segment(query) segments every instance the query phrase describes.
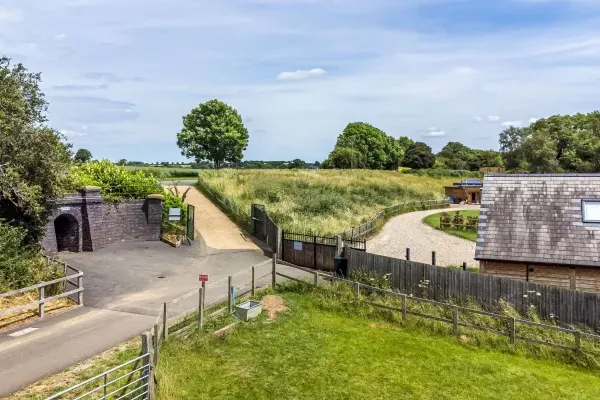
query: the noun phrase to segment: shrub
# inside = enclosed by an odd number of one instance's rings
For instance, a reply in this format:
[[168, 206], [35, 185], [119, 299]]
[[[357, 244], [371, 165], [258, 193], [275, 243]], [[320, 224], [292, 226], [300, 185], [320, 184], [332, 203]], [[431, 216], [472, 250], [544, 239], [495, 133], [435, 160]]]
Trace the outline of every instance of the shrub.
[[148, 195], [154, 193], [163, 193], [164, 190], [156, 178], [142, 171], [131, 171], [124, 167], [115, 164], [108, 160], [101, 160], [103, 161], [86, 163], [73, 168], [70, 175], [71, 191], [84, 186], [97, 186], [102, 188], [101, 194], [105, 199], [116, 201], [125, 199], [144, 198]]

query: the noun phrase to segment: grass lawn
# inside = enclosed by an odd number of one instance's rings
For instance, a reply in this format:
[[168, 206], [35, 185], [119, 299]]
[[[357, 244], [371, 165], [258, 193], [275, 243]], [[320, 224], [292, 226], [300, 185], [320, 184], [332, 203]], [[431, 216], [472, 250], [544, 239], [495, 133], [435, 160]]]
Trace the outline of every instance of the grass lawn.
[[[477, 232], [464, 230], [444, 230], [444, 232], [455, 236], [475, 242], [477, 238]], [[428, 216], [423, 219], [423, 222], [428, 225], [437, 229], [440, 229], [440, 217], [441, 213], [437, 213]], [[479, 210], [463, 210], [459, 213], [465, 217], [470, 216], [479, 216]], [[455, 213], [451, 211], [447, 211], [452, 215]]]
[[369, 220], [384, 208], [398, 203], [435, 199], [442, 199], [444, 192], [443, 186], [456, 181], [457, 177], [445, 178], [422, 177], [390, 171], [358, 170], [225, 170], [205, 170], [200, 172], [200, 177], [210, 186], [232, 200], [242, 209], [249, 210], [252, 203], [263, 204], [276, 223], [286, 230], [300, 232], [311, 231], [326, 235], [336, 234], [348, 228]]
[[311, 296], [288, 292], [282, 294], [290, 311], [278, 314], [276, 322], [269, 322], [263, 317], [241, 326], [224, 338], [197, 334], [185, 340], [171, 339], [162, 346], [158, 371], [158, 399], [429, 399], [597, 399], [600, 392], [600, 374], [550, 360], [532, 359], [517, 355], [480, 349], [468, 344], [461, 344], [451, 337], [437, 337], [410, 327], [369, 319], [328, 308]]

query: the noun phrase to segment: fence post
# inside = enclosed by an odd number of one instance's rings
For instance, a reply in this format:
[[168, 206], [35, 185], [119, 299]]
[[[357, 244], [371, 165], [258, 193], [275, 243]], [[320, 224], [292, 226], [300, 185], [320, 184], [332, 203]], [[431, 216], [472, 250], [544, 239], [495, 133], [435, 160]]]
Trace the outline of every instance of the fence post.
[[513, 317], [509, 319], [509, 343], [514, 345], [515, 344], [516, 328], [516, 319]]
[[159, 340], [160, 342], [159, 333], [159, 324], [155, 324], [153, 328], [154, 332], [154, 340], [153, 344], [154, 348], [154, 365], [158, 365], [159, 353]]
[[[43, 318], [45, 313], [45, 303], [43, 302], [39, 304], [38, 309], [38, 314], [40, 318]], [[45, 296], [45, 289], [43, 286], [39, 288], [39, 299], [40, 301], [44, 300]]]
[[251, 286], [252, 284], [251, 292], [251, 296], [255, 296], [255, 267], [253, 266], [251, 270]]
[[432, 251], [432, 265], [435, 266], [436, 264], [436, 252], [434, 251]]
[[582, 352], [581, 351], [581, 332], [579, 331], [574, 331], [575, 345], [575, 351], [578, 353]]
[[317, 237], [315, 234], [313, 237], [313, 265], [314, 269], [317, 269]]
[[407, 317], [407, 298], [406, 294], [402, 294], [401, 296], [402, 304], [402, 320], [406, 321]]
[[465, 262], [463, 262], [462, 267], [463, 271], [466, 271], [467, 269], [467, 263]]
[[[84, 306], [83, 305], [83, 290], [80, 290], [78, 293], [78, 299], [77, 301], [78, 305]], [[78, 288], [81, 289], [83, 288], [83, 276], [81, 272], [77, 279], [78, 284]]]
[[147, 365], [146, 382], [146, 386], [148, 393], [148, 399], [154, 399], [154, 389], [153, 368], [151, 354], [151, 348], [150, 344], [151, 338], [151, 332], [146, 332], [141, 335], [142, 343], [142, 353], [144, 354], [148, 353], [144, 359], [144, 363]]
[[107, 394], [107, 385], [108, 381], [107, 376], [109, 375], [105, 372], [103, 376], [103, 398], [106, 398]]
[[342, 238], [340, 235], [336, 235], [336, 256], [338, 256], [338, 257], [342, 255], [343, 247], [343, 243]]
[[409, 261], [410, 261], [410, 248], [406, 248], [406, 260]]
[[163, 305], [163, 338], [165, 341], [168, 337], [168, 311], [167, 304], [166, 301]]
[[206, 283], [204, 280], [201, 284], [202, 289], [203, 301], [203, 305], [205, 304], [206, 300]]
[[232, 286], [232, 276], [229, 276], [228, 279], [228, 303], [229, 313], [230, 315], [233, 311], [233, 305]]
[[317, 286], [318, 286], [318, 276], [319, 278], [318, 272], [315, 272], [314, 275], [314, 285]]
[[276, 288], [276, 271], [277, 259], [277, 255], [278, 254], [274, 253], [272, 259], [272, 289], [275, 290]]
[[455, 305], [453, 305], [452, 308], [452, 320], [453, 332], [456, 336], [458, 333], [458, 307]]
[[198, 323], [199, 329], [202, 329], [203, 325], [204, 313], [204, 301], [203, 288], [199, 288], [199, 293], [198, 314]]
[[355, 297], [358, 302], [360, 299], [360, 284], [359, 282], [355, 282]]

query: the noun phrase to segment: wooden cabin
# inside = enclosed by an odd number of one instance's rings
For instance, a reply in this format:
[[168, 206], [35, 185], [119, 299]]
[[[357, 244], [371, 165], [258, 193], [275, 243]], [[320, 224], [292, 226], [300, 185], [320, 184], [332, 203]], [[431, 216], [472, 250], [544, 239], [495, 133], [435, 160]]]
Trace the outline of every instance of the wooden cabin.
[[573, 289], [600, 292], [600, 174], [489, 174], [484, 177], [485, 192], [482, 199], [475, 258], [480, 261], [481, 273], [514, 278]]

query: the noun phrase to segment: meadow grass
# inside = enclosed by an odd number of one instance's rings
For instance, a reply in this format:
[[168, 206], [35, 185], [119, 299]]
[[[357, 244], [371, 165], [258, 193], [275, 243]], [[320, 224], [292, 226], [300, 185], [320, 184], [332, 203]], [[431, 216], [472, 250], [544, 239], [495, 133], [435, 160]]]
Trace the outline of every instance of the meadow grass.
[[390, 171], [360, 170], [240, 170], [225, 169], [221, 170], [202, 170], [198, 176], [208, 185], [236, 203], [241, 209], [249, 211], [252, 203], [265, 205], [270, 216], [282, 229], [297, 232], [312, 232], [324, 235], [336, 234], [352, 226], [356, 226], [369, 220], [384, 208], [400, 203], [443, 198], [444, 191], [443, 186], [452, 184], [457, 178], [440, 178], [422, 177]]
[[173, 167], [149, 166], [142, 167], [132, 166], [125, 167], [129, 170], [134, 171], [141, 170], [156, 177], [157, 179], [162, 180], [187, 179], [195, 179], [198, 175], [199, 169], [193, 169], [189, 166]]
[[[477, 238], [477, 232], [473, 231], [467, 230], [444, 229], [443, 232], [455, 236], [468, 240], [475, 242]], [[442, 213], [437, 213], [428, 216], [423, 219], [424, 223], [436, 229], [440, 229], [440, 217]], [[459, 213], [465, 217], [470, 216], [479, 217], [479, 210], [461, 210]], [[451, 217], [455, 212], [450, 212]]]
[[471, 343], [459, 343], [455, 338], [438, 336], [418, 326], [375, 317], [367, 318], [343, 300], [326, 291], [301, 288], [278, 290], [289, 308], [289, 312], [279, 313], [275, 321], [267, 321], [263, 315], [256, 320], [239, 325], [230, 335], [218, 338], [206, 332], [198, 332], [186, 339], [170, 339], [161, 348], [161, 359], [157, 371], [159, 399], [388, 399], [542, 399], [551, 397], [555, 399], [596, 399], [600, 388], [598, 371], [585, 369], [550, 359], [527, 358], [520, 354], [478, 348]]

